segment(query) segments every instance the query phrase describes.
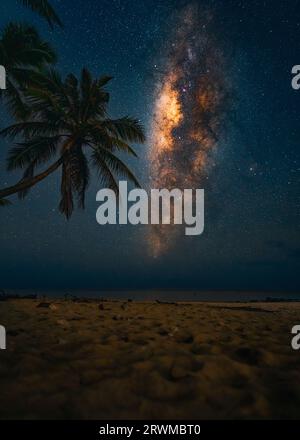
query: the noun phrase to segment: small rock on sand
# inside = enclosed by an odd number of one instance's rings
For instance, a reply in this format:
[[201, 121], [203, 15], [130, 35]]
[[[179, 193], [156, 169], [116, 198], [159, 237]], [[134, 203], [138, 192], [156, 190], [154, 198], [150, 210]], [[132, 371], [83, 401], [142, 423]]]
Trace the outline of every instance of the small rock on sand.
[[52, 303], [42, 302], [40, 303], [35, 307], [40, 308], [50, 308], [51, 304]]
[[68, 328], [70, 327], [70, 323], [66, 320], [64, 319], [60, 319], [56, 321], [58, 325], [62, 326], [64, 328]]
[[54, 311], [58, 310], [58, 306], [54, 304], [50, 304], [49, 308]]
[[262, 355], [261, 351], [255, 348], [245, 347], [239, 347], [235, 352], [235, 354], [239, 361], [242, 362], [246, 363], [250, 365], [258, 365], [262, 359]]
[[193, 335], [189, 332], [186, 330], [179, 330], [175, 332], [174, 333], [174, 338], [177, 342], [184, 343], [192, 343], [193, 341]]
[[170, 374], [171, 378], [175, 380], [179, 380], [184, 378], [188, 376], [188, 372], [184, 367], [180, 365], [174, 364], [171, 369]]

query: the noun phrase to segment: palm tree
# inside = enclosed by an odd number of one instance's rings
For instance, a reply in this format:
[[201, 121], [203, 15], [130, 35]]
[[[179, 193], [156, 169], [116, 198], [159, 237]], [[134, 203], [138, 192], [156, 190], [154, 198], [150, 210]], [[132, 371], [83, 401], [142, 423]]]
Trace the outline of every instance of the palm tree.
[[[53, 64], [56, 60], [56, 56], [54, 51], [48, 43], [42, 40], [34, 27], [30, 25], [11, 22], [3, 29], [0, 38], [0, 65], [5, 66], [7, 73], [7, 88], [6, 92], [1, 92], [0, 97], [5, 97], [6, 102], [15, 114], [17, 109], [19, 109], [19, 118], [25, 117], [27, 109], [25, 108], [22, 93], [23, 89], [27, 86], [29, 81], [33, 79], [32, 71], [39, 70], [49, 64]], [[62, 26], [60, 19], [50, 4], [47, 0], [19, 0], [20, 3], [34, 11], [47, 20], [52, 29], [55, 24]]]
[[7, 90], [1, 92], [0, 97], [8, 106], [13, 114], [20, 118], [25, 118], [28, 111], [22, 92], [33, 80], [35, 71], [42, 69], [49, 64], [55, 63], [56, 59], [56, 54], [49, 44], [41, 39], [35, 28], [27, 24], [9, 23], [3, 30], [0, 41], [0, 65], [5, 66], [7, 74]]
[[23, 4], [24, 6], [29, 8], [33, 11], [37, 13], [42, 17], [46, 19], [51, 28], [53, 28], [55, 24], [61, 26], [62, 26], [62, 24], [57, 14], [53, 8], [47, 0], [19, 0], [19, 3]]
[[[104, 76], [94, 80], [88, 70], [82, 69], [80, 81], [72, 74], [68, 75], [64, 81], [55, 70], [50, 70], [46, 75], [36, 74], [34, 87], [30, 87], [25, 93], [27, 105], [30, 109], [30, 117], [25, 121], [16, 123], [1, 131], [0, 135], [12, 139], [22, 137], [24, 141], [15, 144], [10, 150], [8, 160], [8, 171], [20, 168], [24, 170], [23, 179], [14, 186], [0, 190], [0, 199], [16, 193], [21, 197], [25, 196], [30, 188], [47, 177], [60, 167], [62, 171], [61, 184], [61, 198], [59, 206], [60, 211], [69, 219], [73, 211], [74, 196], [76, 196], [80, 207], [84, 208], [85, 193], [89, 183], [90, 174], [89, 165], [89, 159], [100, 175], [102, 184], [118, 191], [116, 175], [124, 177], [139, 187], [138, 181], [130, 170], [115, 153], [122, 152], [136, 156], [134, 151], [129, 144], [133, 142], [143, 143], [145, 139], [143, 128], [137, 120], [127, 117], [112, 119], [108, 117], [107, 110], [109, 95], [104, 86], [112, 79]], [[45, 170], [36, 174], [38, 167], [52, 159], [52, 164]]]

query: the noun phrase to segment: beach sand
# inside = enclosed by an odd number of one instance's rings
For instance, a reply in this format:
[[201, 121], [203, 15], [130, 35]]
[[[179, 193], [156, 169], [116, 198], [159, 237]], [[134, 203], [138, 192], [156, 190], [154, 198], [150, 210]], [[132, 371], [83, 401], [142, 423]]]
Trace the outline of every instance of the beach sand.
[[84, 302], [67, 300], [21, 300], [6, 300], [0, 303], [0, 324], [5, 326], [7, 331], [7, 350], [0, 350], [0, 419], [165, 419], [300, 418], [300, 352], [291, 349], [291, 328], [300, 322], [300, 303], [191, 303], [159, 304], [155, 302], [97, 301]]

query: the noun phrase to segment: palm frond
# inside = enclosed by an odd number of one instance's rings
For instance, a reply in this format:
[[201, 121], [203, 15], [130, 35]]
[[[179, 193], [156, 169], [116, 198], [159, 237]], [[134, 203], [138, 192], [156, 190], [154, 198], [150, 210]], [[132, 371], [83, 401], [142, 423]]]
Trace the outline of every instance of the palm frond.
[[[19, 183], [21, 183], [33, 177], [34, 176], [34, 172], [36, 165], [35, 161], [31, 162], [27, 168], [26, 168], [22, 178]], [[30, 190], [30, 188], [26, 188], [18, 192], [18, 198], [20, 199], [24, 199], [28, 194]]]
[[144, 129], [141, 123], [136, 119], [128, 117], [124, 117], [116, 120], [109, 119], [101, 121], [101, 125], [107, 129], [112, 135], [123, 140], [127, 142], [136, 142], [143, 143], [146, 139], [144, 133]]
[[3, 96], [5, 103], [8, 107], [11, 114], [16, 120], [25, 120], [27, 116], [29, 116], [30, 112], [29, 108], [25, 100], [22, 92], [19, 87], [18, 87], [8, 78], [7, 84], [7, 88]]
[[28, 66], [39, 68], [47, 64], [56, 62], [57, 56], [51, 45], [43, 40], [36, 29], [32, 26], [27, 24], [10, 22], [4, 29], [1, 34], [0, 57], [0, 63], [5, 65], [9, 74], [10, 74], [12, 68]]
[[93, 163], [96, 169], [102, 186], [112, 189], [117, 195], [119, 190], [119, 189], [117, 181], [114, 175], [104, 159], [101, 154], [100, 155], [97, 151], [93, 151], [92, 156]]
[[84, 68], [82, 71], [81, 76], [80, 86], [81, 90], [81, 95], [83, 99], [84, 100], [88, 100], [86, 99], [90, 98], [90, 93], [93, 82], [91, 74], [88, 70]]
[[36, 166], [43, 163], [48, 161], [55, 155], [60, 137], [58, 135], [53, 137], [48, 137], [36, 138], [23, 142], [17, 143], [9, 152], [7, 163], [7, 168], [9, 171], [18, 168], [23, 168], [34, 162]]
[[111, 136], [112, 150], [118, 150], [118, 151], [126, 153], [135, 157], [138, 157], [136, 153], [130, 145], [120, 139], [112, 137]]
[[0, 207], [3, 207], [8, 206], [12, 204], [9, 200], [5, 199], [0, 199]]
[[52, 124], [42, 121], [28, 121], [26, 122], [22, 122], [11, 125], [1, 130], [0, 131], [0, 136], [7, 138], [13, 139], [20, 135], [26, 138], [33, 137], [38, 137], [49, 136], [57, 134], [58, 125]]
[[100, 78], [96, 80], [96, 83], [98, 88], [102, 88], [109, 82], [114, 78], [110, 76], [108, 76], [104, 75], [106, 76], [101, 76]]
[[73, 118], [77, 121], [78, 121], [80, 114], [80, 99], [78, 87], [78, 81], [76, 77], [72, 74], [69, 74], [66, 78], [64, 85], [68, 98], [70, 105], [70, 109], [72, 112]]
[[42, 17], [46, 19], [52, 29], [55, 24], [62, 27], [62, 24], [57, 14], [54, 9], [47, 0], [19, 0], [24, 6], [29, 8], [33, 11], [37, 13]]
[[91, 125], [89, 132], [89, 136], [94, 144], [99, 145], [99, 144], [108, 149], [112, 151], [118, 151], [126, 153], [135, 157], [137, 157], [137, 154], [129, 144], [122, 140], [113, 136], [110, 136], [109, 133], [101, 127], [101, 124]]
[[110, 151], [100, 146], [96, 146], [98, 147], [94, 147], [92, 155], [94, 165], [97, 167], [99, 163], [100, 165], [104, 162], [114, 176], [116, 173], [119, 177], [123, 177], [132, 182], [135, 186], [140, 187], [140, 184], [132, 172], [124, 162]]

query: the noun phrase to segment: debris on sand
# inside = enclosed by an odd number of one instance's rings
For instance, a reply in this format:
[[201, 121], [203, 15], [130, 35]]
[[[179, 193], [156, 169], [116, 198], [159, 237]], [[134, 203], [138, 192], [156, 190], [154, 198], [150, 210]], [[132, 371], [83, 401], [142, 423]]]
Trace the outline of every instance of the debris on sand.
[[178, 303], [174, 302], [168, 302], [164, 301], [156, 300], [156, 303], [162, 305], [173, 305], [178, 306]]
[[36, 305], [38, 306], [35, 307], [40, 308], [50, 308], [51, 304], [52, 303], [42, 302]]
[[1, 290], [0, 291], [0, 301], [5, 301], [19, 299], [26, 299], [35, 300], [37, 299], [37, 295], [26, 295], [22, 296], [17, 294], [6, 294], [5, 291]]

